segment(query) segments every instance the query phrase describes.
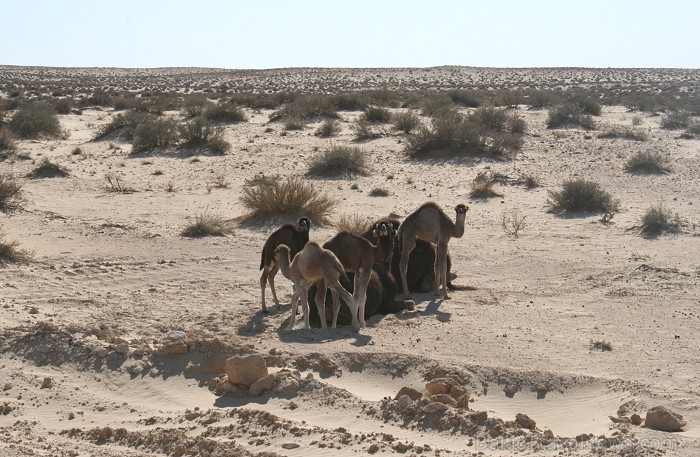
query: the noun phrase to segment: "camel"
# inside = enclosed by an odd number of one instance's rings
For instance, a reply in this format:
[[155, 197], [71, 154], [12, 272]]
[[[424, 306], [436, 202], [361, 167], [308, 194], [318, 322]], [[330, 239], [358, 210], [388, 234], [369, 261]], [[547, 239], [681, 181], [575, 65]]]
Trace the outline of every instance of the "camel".
[[[309, 288], [314, 284], [322, 280], [324, 284], [322, 297], [320, 294], [321, 288], [317, 289], [316, 303], [321, 320], [322, 328], [326, 328], [324, 299], [327, 286], [343, 299], [351, 311], [353, 328], [358, 331], [360, 327], [357, 315], [357, 305], [351, 294], [341, 285], [340, 280], [349, 285], [349, 281], [341, 263], [333, 252], [323, 248], [314, 241], [310, 241], [291, 261], [290, 254], [290, 248], [283, 244], [276, 247], [274, 253], [275, 259], [283, 275], [292, 282], [294, 289], [291, 301], [292, 309], [288, 330], [293, 329], [295, 322], [298, 303], [301, 299], [304, 316], [304, 329], [310, 329], [308, 296]], [[335, 328], [337, 313], [332, 324]]]
[[262, 271], [260, 282], [262, 298], [262, 313], [268, 314], [265, 298], [265, 293], [266, 283], [269, 282], [275, 304], [278, 309], [280, 305], [276, 293], [274, 283], [274, 279], [279, 269], [279, 265], [275, 262], [274, 253], [275, 248], [281, 244], [287, 245], [290, 249], [290, 254], [292, 258], [305, 246], [309, 239], [310, 220], [305, 217], [300, 217], [296, 226], [288, 223], [270, 234], [262, 250], [260, 268]]
[[[390, 261], [393, 250], [394, 231], [390, 221], [382, 220], [374, 225], [372, 230], [375, 237], [378, 238], [377, 245], [373, 245], [370, 241], [363, 237], [344, 231], [339, 233], [323, 245], [324, 248], [330, 250], [337, 256], [346, 272], [351, 272], [355, 274], [353, 290], [353, 297], [357, 305], [360, 327], [365, 327], [365, 306], [367, 295], [367, 288], [372, 272], [372, 267], [376, 264]], [[339, 306], [335, 292], [332, 291], [334, 307], [333, 312], [334, 317], [333, 322], [335, 327]], [[325, 288], [324, 284], [318, 284], [318, 295], [325, 298]]]
[[466, 214], [469, 208], [461, 203], [455, 207], [456, 219], [454, 223], [435, 202], [427, 202], [407, 217], [398, 229], [398, 241], [400, 248], [401, 256], [399, 268], [405, 298], [410, 299], [406, 278], [408, 267], [409, 257], [415, 246], [416, 238], [436, 244], [436, 252], [434, 268], [435, 280], [435, 296], [439, 298], [441, 286], [443, 291], [442, 298], [449, 300], [447, 284], [448, 271], [447, 266], [447, 259], [448, 243], [451, 238], [459, 238], [463, 237]]

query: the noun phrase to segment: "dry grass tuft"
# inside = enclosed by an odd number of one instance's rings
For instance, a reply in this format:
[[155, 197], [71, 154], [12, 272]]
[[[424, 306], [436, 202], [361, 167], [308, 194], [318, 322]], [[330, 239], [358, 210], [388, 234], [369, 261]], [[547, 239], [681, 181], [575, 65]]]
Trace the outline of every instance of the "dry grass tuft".
[[593, 212], [603, 214], [607, 213], [610, 214], [616, 213], [619, 209], [619, 202], [615, 199], [607, 192], [602, 189], [598, 183], [582, 179], [566, 181], [563, 185], [561, 191], [550, 191], [548, 201], [549, 211], [554, 213], [577, 212]]
[[61, 178], [70, 176], [70, 172], [66, 168], [59, 164], [52, 161], [46, 156], [41, 159], [37, 165], [26, 177], [33, 179], [56, 178]]
[[641, 223], [640, 230], [643, 235], [651, 237], [655, 237], [665, 233], [676, 233], [680, 232], [682, 222], [678, 214], [673, 215], [669, 209], [662, 205], [657, 205], [659, 206], [650, 207], [641, 219]]
[[19, 242], [15, 241], [7, 241], [1, 230], [0, 233], [0, 266], [9, 263], [29, 263], [33, 258], [34, 253], [31, 251], [19, 249]]
[[224, 236], [233, 233], [233, 224], [230, 220], [225, 220], [221, 215], [208, 213], [206, 211], [190, 219], [189, 222], [181, 232], [181, 236], [193, 238], [197, 238], [209, 236]]
[[351, 215], [343, 214], [334, 225], [338, 231], [346, 231], [356, 235], [360, 235], [366, 232], [370, 227], [373, 222], [366, 217], [356, 214]]
[[470, 188], [470, 196], [474, 198], [480, 198], [501, 197], [504, 195], [497, 192], [492, 188], [495, 183], [494, 179], [486, 173], [480, 172], [475, 178], [472, 182]]
[[671, 172], [671, 168], [668, 165], [669, 160], [666, 156], [658, 152], [640, 151], [629, 158], [625, 165], [625, 170], [632, 173], [664, 174]]
[[369, 172], [366, 162], [365, 153], [360, 149], [356, 147], [338, 146], [330, 149], [312, 161], [306, 174], [308, 176], [323, 177], [357, 176], [355, 175], [367, 176]]
[[21, 208], [25, 201], [23, 197], [22, 186], [11, 174], [0, 173], [0, 211], [7, 213], [15, 211]]

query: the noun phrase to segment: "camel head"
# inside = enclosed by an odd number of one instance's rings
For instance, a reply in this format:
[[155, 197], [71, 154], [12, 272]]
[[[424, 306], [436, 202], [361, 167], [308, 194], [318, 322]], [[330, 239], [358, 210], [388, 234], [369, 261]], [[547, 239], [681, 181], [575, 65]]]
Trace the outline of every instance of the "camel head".
[[311, 223], [309, 218], [305, 217], [301, 217], [298, 221], [298, 227], [300, 231], [304, 231], [308, 232], [310, 228]]
[[285, 260], [289, 262], [290, 253], [290, 249], [286, 244], [281, 244], [276, 247], [274, 251], [274, 255], [275, 259], [278, 264], [282, 264], [282, 261]]
[[394, 230], [390, 222], [385, 220], [382, 220], [374, 224], [373, 232], [374, 238], [379, 238], [383, 236], [388, 236], [394, 232]]
[[469, 209], [469, 207], [463, 204], [460, 204], [455, 207], [456, 214], [465, 214]]

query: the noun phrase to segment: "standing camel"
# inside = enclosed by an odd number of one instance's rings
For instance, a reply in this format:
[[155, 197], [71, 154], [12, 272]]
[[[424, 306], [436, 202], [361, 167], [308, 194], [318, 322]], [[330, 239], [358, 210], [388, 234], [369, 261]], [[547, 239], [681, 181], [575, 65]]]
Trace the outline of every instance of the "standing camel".
[[292, 258], [300, 251], [301, 251], [309, 240], [310, 220], [306, 217], [300, 217], [296, 226], [291, 224], [286, 224], [272, 233], [268, 238], [262, 250], [260, 268], [262, 271], [260, 282], [262, 298], [262, 312], [267, 314], [268, 312], [266, 305], [265, 296], [266, 283], [269, 282], [275, 304], [278, 309], [280, 305], [276, 293], [274, 283], [274, 279], [279, 269], [279, 265], [275, 261], [274, 252], [276, 247], [283, 243], [290, 248], [290, 254]]
[[[308, 291], [312, 285], [322, 280], [326, 286], [342, 297], [347, 304], [353, 317], [352, 326], [357, 331], [360, 327], [357, 316], [357, 305], [351, 294], [341, 285], [340, 280], [349, 285], [349, 281], [340, 261], [332, 252], [319, 246], [316, 242], [310, 241], [291, 261], [290, 256], [290, 248], [283, 244], [276, 247], [274, 253], [275, 259], [283, 275], [293, 283], [294, 291], [291, 301], [292, 309], [288, 330], [293, 329], [295, 323], [298, 301], [301, 300], [304, 317], [305, 329], [310, 329], [309, 318]], [[316, 302], [321, 322], [322, 328], [326, 328], [324, 299], [326, 287], [323, 287], [323, 297], [319, 296], [321, 290], [320, 286], [317, 290]]]
[[406, 218], [399, 228], [398, 235], [398, 242], [401, 250], [400, 269], [401, 279], [405, 298], [410, 298], [406, 280], [409, 257], [416, 244], [416, 238], [436, 244], [436, 252], [434, 268], [435, 278], [435, 295], [440, 296], [440, 286], [443, 290], [443, 299], [449, 299], [447, 284], [447, 259], [448, 243], [451, 238], [461, 238], [464, 233], [464, 228], [467, 206], [460, 204], [455, 207], [456, 219], [454, 223], [433, 201], [424, 204]]
[[[365, 306], [367, 295], [367, 288], [372, 272], [372, 267], [378, 263], [390, 261], [393, 250], [394, 231], [390, 221], [382, 220], [373, 225], [373, 233], [378, 240], [376, 246], [364, 237], [345, 231], [339, 233], [322, 246], [326, 249], [332, 251], [339, 259], [345, 271], [355, 273], [353, 289], [353, 297], [358, 308], [358, 315], [360, 327], [365, 327]], [[333, 295], [333, 327], [335, 327], [339, 310], [339, 304], [334, 290]], [[319, 284], [317, 293], [318, 297], [325, 297], [325, 288], [324, 284]]]

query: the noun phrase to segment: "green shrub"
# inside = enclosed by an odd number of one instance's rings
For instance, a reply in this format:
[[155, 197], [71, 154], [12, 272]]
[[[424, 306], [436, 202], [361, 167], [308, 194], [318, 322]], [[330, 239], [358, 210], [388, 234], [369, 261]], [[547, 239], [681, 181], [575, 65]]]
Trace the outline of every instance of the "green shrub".
[[401, 131], [408, 134], [421, 125], [421, 121], [419, 116], [414, 110], [394, 114], [393, 119], [393, 124], [395, 129]]
[[70, 173], [66, 168], [56, 163], [51, 161], [48, 157], [44, 156], [37, 165], [27, 176], [29, 178], [36, 179], [69, 177]]
[[157, 149], [162, 149], [176, 144], [178, 137], [177, 123], [174, 119], [166, 118], [156, 118], [147, 120], [138, 125], [134, 131], [132, 153], [137, 153], [151, 151]]
[[360, 175], [365, 176], [369, 174], [366, 162], [365, 153], [360, 149], [356, 147], [338, 146], [328, 150], [321, 155], [317, 157], [312, 161], [306, 174], [307, 176], [326, 177], [353, 176]]
[[619, 202], [608, 193], [601, 188], [598, 183], [582, 179], [566, 181], [563, 185], [561, 191], [550, 191], [547, 203], [550, 212], [559, 213], [570, 212], [616, 213], [619, 208]]
[[4, 234], [0, 230], [0, 266], [9, 263], [29, 263], [33, 257], [33, 252], [21, 249], [19, 249], [19, 242], [15, 241], [7, 241]]
[[21, 208], [25, 201], [23, 197], [22, 186], [11, 174], [4, 173], [0, 173], [0, 211], [7, 213], [15, 211]]
[[686, 129], [691, 121], [691, 114], [686, 111], [673, 111], [664, 117], [661, 122], [661, 128], [671, 130]]
[[217, 214], [212, 214], [207, 212], [203, 212], [190, 220], [189, 222], [181, 232], [181, 236], [196, 238], [210, 236], [224, 236], [233, 232], [233, 225], [231, 221], [226, 220], [221, 216]]
[[256, 186], [244, 187], [241, 202], [248, 211], [241, 219], [242, 222], [261, 221], [267, 222], [280, 220], [295, 219], [302, 216], [306, 216], [316, 221], [327, 222], [331, 211], [336, 207], [337, 201], [318, 191], [317, 186], [298, 177], [289, 177], [285, 180], [272, 180], [267, 183], [262, 183]]
[[641, 151], [636, 153], [628, 159], [625, 165], [625, 170], [629, 172], [640, 173], [660, 174], [669, 173], [671, 170], [668, 164], [668, 157], [660, 153], [647, 151]]
[[560, 105], [548, 111], [547, 128], [551, 129], [572, 126], [578, 126], [588, 130], [595, 129], [596, 126], [594, 121], [590, 115], [584, 114], [583, 110], [580, 107], [573, 104], [567, 104], [563, 105]]
[[315, 135], [324, 138], [332, 137], [340, 133], [342, 128], [340, 123], [337, 120], [331, 119], [324, 121], [318, 129], [316, 130]]
[[179, 126], [179, 134], [181, 145], [189, 147], [201, 148], [209, 150], [213, 154], [222, 155], [229, 151], [232, 146], [223, 138], [225, 129], [213, 126], [209, 121], [202, 117], [195, 117], [190, 121]]
[[123, 138], [124, 140], [131, 141], [138, 126], [142, 123], [152, 121], [156, 119], [155, 115], [145, 112], [133, 110], [125, 113], [119, 113], [108, 123], [99, 128], [93, 141], [97, 141], [110, 138]]
[[682, 223], [678, 214], [673, 215], [670, 210], [662, 205], [659, 205], [654, 207], [649, 208], [645, 214], [641, 217], [641, 233], [647, 236], [658, 236], [664, 233], [676, 233], [680, 231]]
[[374, 123], [386, 123], [390, 122], [391, 118], [391, 112], [387, 109], [382, 107], [376, 106], [368, 106], [364, 112], [364, 118], [367, 122]]
[[39, 101], [37, 102], [31, 102], [19, 108], [12, 117], [9, 125], [14, 134], [21, 138], [32, 139], [43, 137], [47, 137], [51, 138], [60, 137], [62, 133], [59, 120], [57, 116], [55, 108], [48, 102]]
[[235, 123], [247, 121], [247, 117], [241, 108], [236, 103], [229, 101], [220, 100], [217, 104], [207, 107], [204, 111], [203, 117], [208, 120], [214, 122], [231, 123]]

